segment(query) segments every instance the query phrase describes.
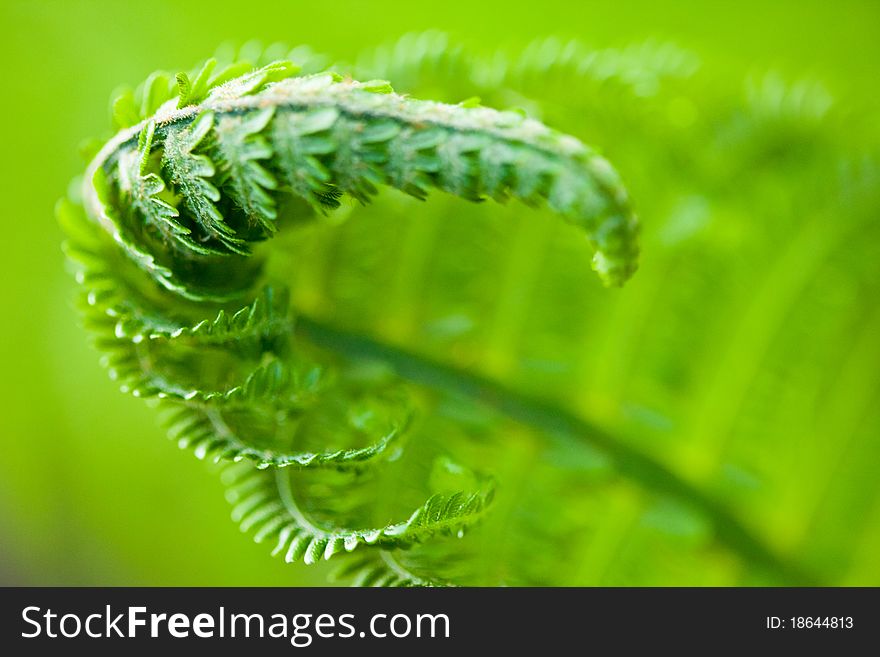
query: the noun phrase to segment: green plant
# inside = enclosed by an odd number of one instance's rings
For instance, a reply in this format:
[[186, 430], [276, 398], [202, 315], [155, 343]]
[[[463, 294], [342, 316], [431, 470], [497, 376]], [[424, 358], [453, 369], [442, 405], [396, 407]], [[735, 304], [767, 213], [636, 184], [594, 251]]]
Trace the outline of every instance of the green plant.
[[[809, 130], [829, 111], [822, 91], [766, 79], [745, 114], [734, 114], [720, 136], [697, 116], [718, 101], [692, 81], [696, 58], [670, 46], [650, 44], [623, 51], [593, 51], [552, 40], [541, 41], [518, 57], [475, 58], [431, 32], [370, 53], [354, 65], [327, 72], [327, 60], [303, 48], [290, 53], [299, 70], [271, 49], [243, 54], [224, 67], [211, 60], [192, 74], [153, 74], [137, 91], [124, 93], [112, 103], [117, 134], [93, 154], [80, 197], [58, 205], [83, 291], [83, 312], [113, 377], [133, 395], [157, 399], [167, 412], [171, 436], [198, 456], [231, 463], [223, 472], [235, 520], [287, 560], [311, 563], [349, 552], [338, 571], [363, 584], [582, 583], [607, 566], [627, 535], [633, 552], [647, 556], [656, 543], [679, 570], [697, 552], [716, 581], [811, 582], [815, 576], [761, 537], [710, 484], [722, 446], [705, 436], [677, 445], [671, 458], [649, 443], [651, 431], [610, 433], [608, 398], [576, 394], [586, 375], [613, 390], [623, 386], [619, 367], [581, 349], [586, 309], [615, 313], [621, 318], [601, 340], [619, 354], [642, 310], [587, 280], [587, 261], [606, 284], [621, 285], [635, 270], [637, 225], [626, 192], [608, 162], [573, 139], [524, 116], [536, 112], [572, 125], [569, 113], [590, 115], [595, 130], [617, 134], [623, 124], [641, 131], [643, 158], [626, 160], [638, 181], [656, 177], [655, 208], [678, 204], [664, 230], [699, 259], [701, 246], [690, 241], [706, 220], [701, 193], [730, 194], [722, 187], [766, 156], [780, 158], [792, 178], [811, 164], [789, 162], [788, 144], [802, 143], [817, 162], [828, 150]], [[671, 132], [688, 129], [692, 140], [717, 139], [726, 159], [688, 160], [690, 142], [650, 149], [658, 106]], [[396, 95], [379, 76], [420, 95], [454, 101], [478, 93], [490, 105], [526, 107], [498, 113], [471, 99], [452, 106]], [[690, 365], [655, 354], [660, 375], [673, 378]], [[512, 197], [536, 210], [465, 203]], [[632, 556], [621, 581], [649, 582]], [[692, 326], [664, 339], [700, 342]], [[543, 205], [572, 225], [548, 221]], [[688, 348], [673, 348], [669, 357], [685, 359]], [[704, 428], [718, 429], [714, 414]]]

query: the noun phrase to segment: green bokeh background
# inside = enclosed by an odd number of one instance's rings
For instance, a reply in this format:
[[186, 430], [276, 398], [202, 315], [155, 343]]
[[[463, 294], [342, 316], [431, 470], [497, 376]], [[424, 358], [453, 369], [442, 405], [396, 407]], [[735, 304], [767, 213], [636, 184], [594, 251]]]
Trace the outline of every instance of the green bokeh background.
[[27, 1], [1, 0], [3, 100], [0, 105], [3, 152], [0, 174], [3, 198], [2, 292], [0, 412], [0, 584], [42, 585], [279, 585], [324, 583], [323, 568], [287, 567], [233, 528], [217, 476], [163, 438], [155, 412], [140, 401], [120, 394], [97, 364], [97, 354], [88, 346], [71, 304], [73, 283], [65, 272], [52, 206], [82, 167], [77, 148], [83, 138], [102, 133], [108, 124], [107, 100], [112, 89], [121, 83], [136, 84], [154, 69], [187, 69], [226, 40], [305, 43], [343, 59], [412, 30], [441, 29], [474, 49], [521, 46], [537, 36], [557, 34], [600, 46], [615, 46], [650, 37], [667, 38], [694, 50], [712, 69], [741, 78], [756, 67], [821, 78], [836, 96], [867, 99], [876, 92], [877, 65], [880, 61], [880, 3], [871, 0], [706, 2], [606, 1], [479, 2], [454, 0], [427, 3], [390, 0], [379, 2], [213, 2]]

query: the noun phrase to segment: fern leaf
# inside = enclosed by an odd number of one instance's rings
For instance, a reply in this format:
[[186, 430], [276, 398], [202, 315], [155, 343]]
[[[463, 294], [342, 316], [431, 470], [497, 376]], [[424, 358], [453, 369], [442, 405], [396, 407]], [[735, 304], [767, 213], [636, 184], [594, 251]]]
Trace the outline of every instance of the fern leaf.
[[[199, 460], [209, 459], [215, 462], [248, 460], [259, 470], [270, 468], [316, 469], [320, 468], [344, 471], [356, 471], [372, 466], [377, 460], [390, 456], [406, 431], [406, 423], [392, 426], [373, 443], [362, 447], [335, 450], [330, 452], [300, 451], [293, 449], [281, 449], [261, 448], [254, 446], [253, 439], [248, 440], [236, 434], [223, 419], [221, 412], [218, 408], [208, 408], [209, 399], [202, 402], [206, 407], [205, 411], [190, 407], [174, 408], [167, 417], [169, 435], [181, 449], [190, 449]], [[240, 399], [272, 392], [273, 386], [277, 385], [274, 380], [255, 382], [252, 378], [246, 385], [252, 389], [237, 393]], [[236, 400], [223, 399], [227, 406]], [[210, 406], [222, 407], [225, 403], [221, 402]], [[255, 392], [252, 387], [261, 386], [261, 390]]]
[[128, 151], [120, 158], [119, 165], [120, 190], [129, 197], [132, 208], [139, 212], [144, 221], [157, 229], [169, 239], [177, 239], [191, 248], [195, 245], [188, 237], [192, 231], [179, 222], [179, 214], [176, 208], [160, 197], [161, 193], [165, 191], [165, 182], [155, 173], [147, 172], [155, 128], [155, 124], [151, 120], [139, 135], [137, 151]]
[[237, 99], [257, 93], [273, 83], [291, 77], [299, 71], [299, 67], [288, 61], [275, 61], [248, 73], [223, 81], [227, 77], [236, 70], [234, 69], [228, 70], [212, 85], [213, 87], [208, 95], [209, 99], [217, 101]]
[[[499, 112], [472, 102], [450, 105], [400, 96], [384, 78], [357, 82], [330, 72], [294, 78], [296, 66], [277, 60], [258, 68], [240, 61], [221, 68], [212, 58], [193, 74], [154, 74], [136, 92], [117, 101], [117, 124], [125, 127], [98, 152], [89, 167], [84, 188], [85, 212], [71, 209], [69, 255], [78, 262], [82, 312], [110, 374], [124, 392], [157, 399], [168, 412], [170, 436], [202, 460], [243, 462], [230, 470], [233, 517], [259, 541], [272, 538], [287, 561], [313, 561], [375, 545], [377, 561], [354, 560], [357, 582], [374, 584], [427, 585], [441, 580], [412, 574], [391, 552], [445, 536], [458, 536], [485, 517], [494, 497], [494, 479], [474, 476], [428, 498], [399, 522], [360, 522], [356, 512], [366, 495], [354, 487], [373, 485], [376, 495], [403, 452], [402, 438], [411, 432], [411, 415], [437, 403], [404, 387], [385, 359], [365, 360], [342, 349], [326, 348], [297, 327], [301, 316], [289, 303], [281, 248], [294, 233], [279, 234], [275, 243], [256, 245], [280, 230], [288, 215], [337, 207], [343, 194], [366, 204], [387, 186], [423, 200], [437, 190], [471, 201], [516, 199], [528, 205], [545, 206], [580, 230], [595, 248], [594, 267], [606, 284], [621, 284], [635, 271], [637, 257], [637, 222], [622, 182], [607, 162], [587, 146], [518, 112]], [[302, 504], [296, 500], [290, 473], [319, 479]], [[332, 489], [323, 477], [349, 477], [347, 487], [329, 502], [321, 491]], [[260, 63], [269, 57], [254, 50], [246, 59]]]
[[[207, 238], [222, 245], [220, 252], [247, 253], [245, 243], [225, 221], [215, 205], [223, 196], [211, 181], [217, 171], [209, 157], [193, 152], [207, 136], [216, 139], [214, 114], [223, 116], [224, 132], [231, 134], [234, 121], [247, 123], [237, 140], [250, 139], [248, 156], [238, 147], [225, 154], [229, 165], [246, 162], [232, 186], [236, 202], [267, 225], [272, 216], [270, 190], [274, 182], [266, 170], [277, 167], [290, 188], [318, 200], [329, 183], [365, 202], [381, 184], [397, 185], [421, 197], [430, 185], [474, 201], [489, 193], [499, 199], [509, 194], [530, 204], [546, 200], [553, 210], [585, 230], [597, 251], [594, 266], [606, 283], [620, 284], [634, 272], [637, 253], [637, 224], [623, 186], [608, 163], [576, 140], [554, 132], [514, 112], [501, 113], [482, 107], [472, 108], [404, 99], [373, 83], [361, 84], [323, 75], [287, 79], [264, 87], [267, 79], [289, 74], [288, 69], [268, 67], [257, 76], [260, 84], [251, 85], [252, 73], [242, 79], [246, 94], [233, 81], [212, 91], [198, 118], [191, 125], [170, 123], [165, 130], [162, 170]], [[272, 159], [266, 143], [254, 133], [270, 116], [254, 111], [261, 104], [276, 107], [269, 146], [280, 155], [272, 168], [252, 162]], [[286, 121], [279, 115], [304, 113], [307, 119]], [[180, 113], [181, 120], [194, 114], [191, 107]], [[228, 87], [238, 90], [218, 93]], [[292, 125], [292, 136], [284, 130]]]
[[140, 93], [141, 98], [140, 111], [140, 117], [145, 118], [150, 117], [158, 112], [159, 109], [169, 100], [173, 97], [174, 91], [174, 87], [169, 76], [162, 71], [151, 74], [143, 84]]
[[273, 152], [267, 140], [261, 134], [273, 116], [273, 107], [252, 114], [243, 121], [233, 117], [225, 116], [218, 121], [215, 158], [220, 167], [220, 182], [228, 186], [231, 199], [240, 207], [251, 220], [257, 222], [269, 233], [276, 231], [275, 221], [277, 215], [274, 200], [267, 191], [277, 189], [277, 182], [259, 161], [272, 158]]
[[133, 126], [140, 122], [143, 117], [139, 113], [133, 90], [127, 89], [114, 97], [111, 102], [111, 115], [112, 123], [115, 129], [120, 130]]
[[328, 170], [318, 157], [333, 153], [333, 143], [328, 133], [337, 120], [340, 113], [333, 107], [324, 107], [305, 112], [289, 113], [277, 116], [272, 126], [271, 140], [278, 159], [278, 167], [290, 192], [309, 201], [316, 209], [333, 208], [340, 206], [337, 198], [327, 194], [331, 177]]
[[242, 531], [254, 530], [257, 543], [269, 538], [277, 539], [272, 555], [284, 554], [284, 559], [289, 563], [301, 560], [310, 565], [321, 559], [327, 560], [339, 553], [353, 551], [360, 546], [379, 546], [387, 549], [407, 547], [437, 535], [457, 536], [489, 510], [494, 494], [494, 482], [486, 480], [478, 491], [434, 495], [411, 514], [407, 520], [378, 527], [364, 529], [327, 527], [311, 521], [297, 503], [291, 490], [289, 478], [284, 472], [260, 472], [252, 469], [234, 468], [227, 477], [229, 484], [227, 498], [233, 505], [233, 520], [240, 523]]
[[199, 243], [194, 251], [203, 255], [231, 253], [248, 254], [243, 240], [236, 237], [234, 229], [227, 224], [215, 204], [221, 197], [220, 191], [208, 180], [216, 174], [215, 164], [205, 155], [193, 152], [210, 133], [213, 126], [214, 116], [210, 111], [198, 117], [189, 127], [170, 132], [165, 140], [162, 167], [175, 190], [182, 198], [182, 202], [198, 225], [202, 228], [204, 235], [219, 242], [221, 248], [205, 246]]
[[182, 108], [200, 102], [207, 94], [211, 87], [209, 80], [210, 76], [217, 64], [217, 60], [213, 58], [209, 58], [202, 66], [192, 81], [186, 72], [181, 72], [176, 75], [176, 80], [179, 97], [177, 107]]
[[113, 315], [118, 318], [114, 327], [114, 333], [117, 338], [140, 342], [146, 340], [191, 341], [201, 345], [218, 344], [258, 337], [263, 339], [289, 331], [291, 324], [289, 305], [289, 295], [286, 289], [267, 286], [252, 302], [231, 313], [221, 308], [213, 319], [202, 319], [196, 322], [180, 322], [162, 314], [159, 309], [151, 308], [144, 303], [134, 304], [129, 297], [117, 297], [113, 304]]

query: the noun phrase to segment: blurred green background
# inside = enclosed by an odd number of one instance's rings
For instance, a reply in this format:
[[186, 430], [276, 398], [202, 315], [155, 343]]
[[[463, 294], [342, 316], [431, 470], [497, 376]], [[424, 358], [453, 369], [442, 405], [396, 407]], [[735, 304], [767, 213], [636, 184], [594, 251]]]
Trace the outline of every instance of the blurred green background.
[[0, 583], [31, 585], [280, 585], [324, 582], [324, 569], [292, 568], [267, 557], [265, 548], [240, 535], [230, 521], [218, 478], [163, 437], [155, 412], [140, 401], [120, 394], [101, 369], [71, 306], [73, 283], [65, 272], [52, 205], [83, 166], [77, 151], [81, 140], [107, 130], [109, 93], [120, 84], [136, 84], [153, 69], [187, 69], [227, 40], [302, 43], [340, 58], [352, 59], [360, 49], [386, 42], [413, 30], [439, 29], [478, 51], [521, 47], [537, 36], [556, 34], [599, 46], [621, 46], [650, 37], [669, 39], [698, 53], [707, 68], [739, 81], [754, 70], [776, 69], [796, 77], [806, 74], [822, 80], [836, 97], [871, 104], [880, 56], [880, 3], [872, 1], [680, 2], [633, 1], [445, 2], [233, 2], [3, 1], [0, 10], [4, 75], [2, 170], [5, 244], [0, 281], [4, 294], [2, 336], [0, 506]]

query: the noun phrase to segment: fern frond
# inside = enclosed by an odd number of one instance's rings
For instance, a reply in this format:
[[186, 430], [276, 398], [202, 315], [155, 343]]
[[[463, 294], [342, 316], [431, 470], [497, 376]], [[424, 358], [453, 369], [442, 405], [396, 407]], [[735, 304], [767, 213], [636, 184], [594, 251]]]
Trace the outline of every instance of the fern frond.
[[661, 84], [668, 79], [682, 79], [692, 76], [699, 67], [699, 60], [694, 54], [671, 43], [650, 40], [624, 48], [592, 49], [575, 40], [563, 41], [555, 37], [538, 38], [528, 45], [517, 58], [506, 58], [514, 60], [512, 65], [493, 70], [489, 68], [477, 73], [478, 78], [483, 76], [483, 84], [520, 86], [539, 79], [546, 86], [548, 76], [562, 81], [574, 78], [589, 79], [602, 84], [615, 83], [637, 96], [648, 96], [656, 94]]
[[288, 61], [275, 61], [242, 75], [233, 77], [227, 73], [221, 83], [213, 85], [206, 98], [216, 101], [232, 100], [258, 93], [273, 83], [293, 76], [299, 71], [299, 67]]
[[137, 150], [128, 152], [119, 160], [119, 185], [123, 194], [127, 196], [133, 209], [142, 216], [147, 225], [154, 227], [170, 239], [179, 239], [190, 248], [198, 248], [187, 237], [192, 231], [178, 221], [179, 215], [177, 209], [159, 196], [166, 189], [164, 181], [155, 173], [147, 172], [155, 128], [154, 122], [149, 122], [139, 135]]
[[221, 119], [217, 128], [216, 160], [220, 163], [220, 179], [229, 186], [229, 196], [242, 210], [251, 221], [259, 223], [265, 231], [270, 233], [276, 230], [274, 222], [277, 216], [274, 200], [268, 192], [277, 188], [277, 182], [259, 161], [271, 158], [273, 152], [267, 140], [260, 135], [272, 117], [273, 109], [268, 108], [251, 115], [245, 122], [228, 117]]
[[192, 80], [186, 72], [179, 72], [175, 77], [178, 90], [178, 97], [177, 108], [179, 109], [199, 102], [205, 98], [210, 90], [234, 76], [229, 76], [229, 68], [212, 80], [211, 75], [218, 64], [216, 58], [209, 58], [202, 66]]
[[[267, 131], [279, 142], [268, 144], [283, 155], [265, 167], [278, 169], [293, 191], [305, 191], [308, 199], [324, 192], [328, 183], [364, 202], [375, 193], [377, 185], [387, 184], [422, 197], [430, 186], [470, 200], [479, 200], [486, 194], [502, 199], [508, 194], [527, 203], [547, 202], [550, 208], [584, 230], [597, 250], [593, 266], [608, 284], [621, 284], [635, 270], [637, 224], [625, 190], [608, 162], [574, 139], [555, 132], [519, 114], [406, 99], [373, 84], [348, 81], [328, 74], [283, 80], [258, 91], [266, 77], [255, 87], [243, 81], [249, 96], [233, 81], [215, 89], [203, 105], [185, 108], [162, 117], [162, 170], [201, 230], [199, 242], [220, 243], [194, 252], [204, 255], [222, 252], [246, 254], [245, 238], [224, 220], [216, 206], [222, 194], [210, 180], [216, 173], [215, 165], [206, 155], [194, 152], [208, 135], [216, 140], [215, 115], [220, 116], [227, 132], [235, 122], [252, 122], [243, 134], [256, 139], [255, 127], [270, 119], [260, 108], [275, 107], [273, 123], [293, 127], [290, 139], [286, 127]], [[249, 209], [265, 219], [272, 179], [251, 167], [250, 181], [238, 180], [237, 201], [256, 196], [261, 210]], [[131, 147], [125, 133], [109, 144], [92, 166], [97, 169]], [[271, 155], [262, 140], [250, 159]], [[302, 148], [303, 135], [310, 135], [308, 148]], [[285, 120], [284, 114], [296, 115], [294, 120]], [[95, 192], [87, 193], [96, 206]]]
[[457, 99], [472, 95], [495, 98], [502, 94], [508, 103], [516, 94], [528, 94], [539, 107], [545, 99], [539, 96], [557, 89], [572, 97], [569, 88], [573, 80], [596, 87], [598, 94], [607, 95], [611, 89], [618, 89], [637, 97], [654, 96], [667, 82], [689, 78], [699, 69], [700, 63], [695, 54], [670, 42], [648, 40], [622, 48], [592, 48], [577, 40], [563, 40], [554, 36], [537, 38], [519, 52], [500, 50], [484, 58], [469, 52], [443, 32], [429, 30], [424, 32], [407, 34], [395, 41], [364, 52], [352, 68], [358, 76], [388, 76], [403, 91], [439, 94], [458, 94]]
[[273, 125], [271, 137], [278, 160], [278, 167], [290, 193], [306, 199], [315, 209], [334, 208], [339, 206], [338, 198], [342, 192], [335, 196], [328, 196], [328, 191], [334, 189], [330, 182], [331, 175], [328, 169], [319, 158], [333, 152], [333, 144], [327, 133], [335, 123], [340, 113], [334, 108], [328, 107], [302, 113], [291, 113], [277, 118]]
[[[114, 136], [97, 150], [73, 200], [57, 206], [81, 292], [80, 311], [111, 375], [127, 393], [156, 398], [171, 420], [171, 436], [200, 458], [237, 462], [231, 494], [238, 523], [298, 561], [329, 557], [363, 585], [499, 584], [652, 584], [812, 583], [808, 569], [848, 582], [875, 571], [874, 488], [825, 496], [832, 479], [868, 480], [876, 457], [875, 315], [851, 300], [877, 297], [877, 162], [862, 160], [877, 127], [837, 108], [820, 86], [767, 75], [733, 95], [698, 70], [689, 52], [656, 42], [596, 50], [559, 38], [539, 39], [523, 51], [480, 57], [434, 32], [410, 36], [359, 58], [353, 69], [303, 48], [248, 43], [177, 77], [161, 71], [113, 102]], [[660, 244], [644, 287], [619, 295], [590, 284], [590, 258], [605, 283], [621, 284], [635, 269], [637, 226], [627, 193], [606, 160], [576, 140], [526, 117], [530, 115], [602, 143], [639, 192]], [[480, 477], [434, 468], [448, 454], [467, 464], [490, 464], [501, 485], [490, 514]], [[848, 527], [861, 557], [828, 547], [819, 529]], [[828, 433], [847, 439], [847, 460], [829, 468]], [[785, 440], [800, 435], [798, 468], [777, 468], [791, 453]], [[854, 337], [833, 350], [816, 339], [836, 333]], [[478, 522], [461, 540], [435, 540]], [[335, 218], [317, 217], [344, 205]]]
[[256, 337], [265, 338], [290, 331], [292, 323], [289, 307], [289, 295], [286, 289], [266, 286], [252, 302], [237, 310], [228, 312], [222, 307], [213, 319], [202, 319], [196, 322], [187, 322], [163, 315], [159, 309], [152, 308], [143, 303], [138, 304], [132, 303], [130, 297], [117, 297], [112, 305], [114, 317], [119, 317], [113, 330], [117, 338], [140, 342], [144, 340], [192, 341], [202, 345], [227, 343]]
[[165, 140], [162, 161], [162, 169], [194, 221], [202, 228], [205, 236], [219, 242], [220, 246], [212, 247], [190, 241], [184, 245], [200, 255], [221, 255], [225, 253], [237, 253], [243, 255], [248, 253], [244, 240], [237, 237], [234, 229], [228, 225], [215, 205], [221, 198], [220, 190], [208, 180], [216, 174], [215, 165], [207, 155], [193, 152], [212, 131], [214, 116], [210, 111], [203, 114], [188, 127], [169, 135]]
[[343, 471], [355, 471], [371, 466], [376, 460], [393, 454], [406, 430], [405, 422], [388, 428], [386, 433], [373, 443], [363, 447], [340, 449], [330, 452], [298, 451], [291, 449], [261, 449], [253, 446], [252, 441], [235, 434], [232, 429], [223, 419], [222, 411], [215, 408], [196, 409], [191, 407], [173, 408], [167, 417], [169, 437], [177, 442], [179, 448], [191, 450], [197, 458], [212, 460], [216, 462], [249, 460], [259, 471], [268, 468], [328, 468]]
[[233, 505], [233, 520], [240, 523], [242, 531], [255, 530], [254, 538], [258, 543], [269, 538], [278, 539], [272, 555], [284, 554], [285, 561], [290, 563], [302, 560], [309, 565], [321, 559], [327, 560], [339, 553], [353, 551], [360, 546], [375, 546], [387, 549], [405, 548], [424, 541], [437, 535], [462, 536], [465, 529], [478, 520], [489, 508], [495, 492], [494, 482], [489, 479], [483, 481], [481, 489], [475, 491], [433, 495], [406, 520], [372, 528], [327, 527], [311, 520], [298, 504], [291, 489], [289, 476], [281, 471], [260, 472], [255, 470], [235, 467], [228, 470], [227, 480], [229, 484], [227, 498]]
[[[374, 493], [388, 497], [395, 465], [418, 412], [435, 402], [406, 390], [385, 364], [350, 357], [343, 351], [329, 350], [297, 333], [298, 311], [290, 304], [286, 281], [277, 280], [283, 246], [300, 214], [331, 211], [345, 195], [366, 205], [386, 186], [423, 200], [437, 190], [468, 201], [516, 199], [529, 206], [544, 206], [580, 230], [594, 249], [593, 267], [607, 285], [620, 285], [636, 270], [638, 225], [625, 188], [607, 161], [576, 139], [553, 130], [519, 112], [500, 112], [470, 102], [451, 105], [396, 95], [390, 83], [378, 77], [359, 82], [328, 72], [299, 76], [281, 48], [246, 47], [236, 62], [218, 56], [191, 73], [156, 73], [134, 92], [123, 93], [114, 103], [114, 121], [120, 130], [94, 157], [83, 182], [85, 212], [70, 202], [58, 206], [82, 290], [81, 312], [110, 373], [125, 393], [158, 399], [167, 412], [170, 437], [201, 459], [240, 462], [227, 472], [234, 519], [258, 541], [272, 538], [287, 561], [313, 562], [367, 546], [376, 548], [373, 561], [357, 559], [350, 564], [362, 584], [431, 585], [442, 582], [410, 573], [392, 553], [444, 536], [461, 537], [467, 528], [483, 519], [494, 500], [494, 479], [462, 476], [462, 485], [431, 494], [422, 490], [402, 508], [416, 508], [400, 521], [359, 520], [361, 494], [353, 485], [376, 480]], [[322, 499], [323, 479], [299, 502], [291, 477], [355, 477], [331, 502]], [[312, 73], [321, 58], [299, 48]]]

